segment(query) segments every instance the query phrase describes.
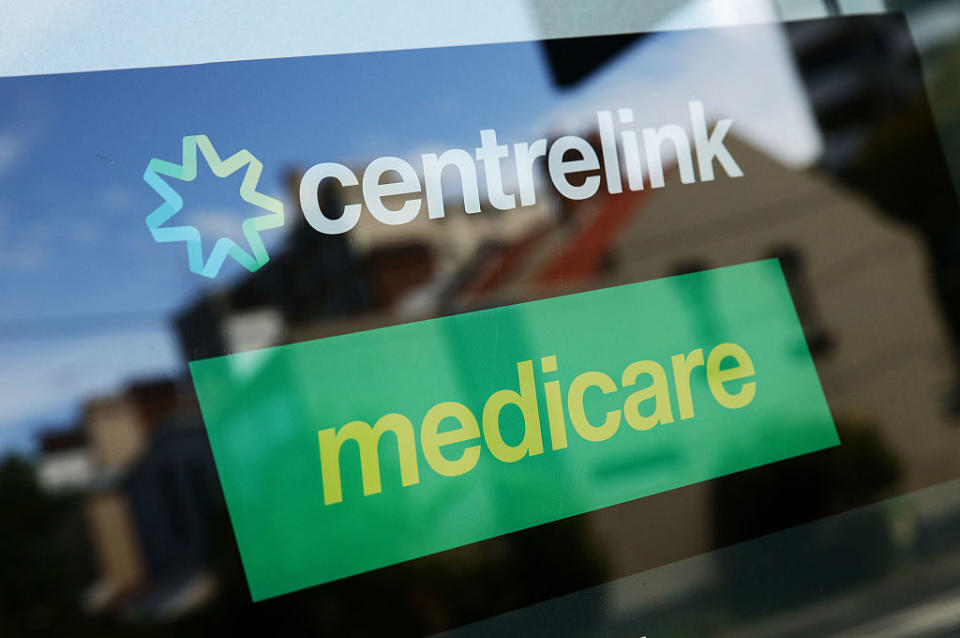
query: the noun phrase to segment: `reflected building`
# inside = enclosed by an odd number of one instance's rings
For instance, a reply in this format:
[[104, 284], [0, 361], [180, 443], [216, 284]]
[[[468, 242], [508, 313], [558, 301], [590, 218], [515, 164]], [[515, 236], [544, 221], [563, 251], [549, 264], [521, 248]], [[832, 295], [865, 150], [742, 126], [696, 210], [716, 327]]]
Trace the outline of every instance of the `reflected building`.
[[[789, 169], [738, 140], [728, 145], [750, 179], [681, 185], [675, 170], [666, 177], [672, 187], [613, 196], [599, 194], [559, 221], [544, 221], [512, 241], [502, 241], [486, 258], [467, 265], [457, 278], [463, 283], [439, 303], [444, 307], [467, 310], [670, 276], [682, 272], [775, 257], [780, 259], [832, 410], [838, 422], [866, 423], [887, 449], [897, 450], [899, 481], [867, 486], [847, 496], [847, 507], [952, 478], [960, 434], [942, 408], [941, 390], [952, 381], [951, 362], [933, 353], [944, 352], [950, 340], [926, 276], [927, 258], [923, 243], [910, 228], [892, 220], [860, 194], [818, 172]], [[709, 485], [684, 488], [682, 498], [653, 497], [657, 507], [618, 507], [588, 514], [599, 545], [624, 575], [651, 561], [651, 553], [676, 559], [714, 548], [713, 491]], [[707, 343], [715, 338], [711, 308], [691, 306], [689, 316], [705, 321], [698, 329]], [[808, 513], [821, 517], [838, 509], [838, 504], [823, 502]], [[672, 522], [661, 529], [644, 524], [653, 515]], [[339, 328], [316, 326], [313, 334], [337, 332]], [[642, 463], [635, 463], [635, 472], [647, 471]], [[617, 472], [618, 480], [631, 480]]]
[[83, 426], [74, 426], [62, 431], [49, 433], [41, 437], [40, 444], [41, 452], [36, 470], [37, 483], [44, 492], [52, 494], [81, 491], [89, 485], [95, 473], [86, 434]]
[[179, 384], [169, 379], [135, 382], [119, 394], [92, 400], [85, 407], [81, 427], [65, 434], [47, 437], [38, 467], [39, 484], [53, 491], [68, 489], [79, 495], [97, 576], [83, 595], [83, 605], [89, 613], [121, 612], [136, 617], [175, 617], [210, 599], [215, 587], [207, 568], [210, 519], [221, 498], [210, 451], [197, 406]]

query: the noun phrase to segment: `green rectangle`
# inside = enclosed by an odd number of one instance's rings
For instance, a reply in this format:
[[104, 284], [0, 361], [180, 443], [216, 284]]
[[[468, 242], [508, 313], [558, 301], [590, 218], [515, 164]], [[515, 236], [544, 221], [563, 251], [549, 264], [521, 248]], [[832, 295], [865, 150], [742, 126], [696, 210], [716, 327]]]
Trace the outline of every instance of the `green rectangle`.
[[[253, 599], [262, 599], [840, 444], [779, 263], [770, 260], [193, 362], [190, 366]], [[394, 428], [381, 437], [377, 455], [368, 454], [366, 485], [362, 479], [359, 444], [348, 439], [338, 453], [332, 442], [338, 433], [362, 431], [390, 413], [384, 423]], [[423, 420], [433, 406], [448, 401], [446, 415], [436, 430], [464, 440], [441, 447]], [[381, 488], [377, 491], [372, 459], [379, 459]], [[696, 366], [698, 348], [707, 366]], [[339, 501], [333, 477], [341, 477]]]

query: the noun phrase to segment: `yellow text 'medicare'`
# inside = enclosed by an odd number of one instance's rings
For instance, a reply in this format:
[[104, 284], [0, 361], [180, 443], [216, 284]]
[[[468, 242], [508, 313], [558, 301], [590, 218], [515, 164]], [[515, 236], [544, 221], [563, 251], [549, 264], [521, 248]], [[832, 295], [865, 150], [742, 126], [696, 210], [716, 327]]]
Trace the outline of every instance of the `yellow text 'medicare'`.
[[[435, 473], [448, 477], [464, 475], [475, 467], [481, 455], [480, 438], [492, 456], [500, 462], [512, 463], [543, 453], [544, 445], [534, 368], [531, 359], [516, 363], [520, 390], [504, 389], [494, 392], [485, 402], [480, 420], [463, 404], [451, 401], [438, 403], [428, 410], [421, 423], [419, 440], [424, 459]], [[567, 413], [574, 432], [586, 441], [601, 442], [613, 437], [624, 419], [633, 430], [644, 431], [675, 420], [667, 371], [657, 361], [643, 360], [626, 365], [620, 376], [620, 384], [602, 371], [586, 371], [574, 378], [566, 391], [566, 412], [559, 380], [549, 380], [542, 383], [552, 450], [567, 448]], [[321, 429], [318, 433], [324, 497], [326, 506], [343, 501], [340, 461], [341, 449], [347, 440], [355, 441], [359, 449], [362, 482], [364, 495], [378, 494], [382, 490], [378, 443], [384, 432], [394, 433], [398, 447], [401, 484], [406, 487], [420, 483], [416, 431], [410, 419], [401, 414], [391, 413], [379, 418], [373, 426], [363, 421], [352, 421], [339, 428]], [[718, 404], [729, 409], [743, 408], [753, 400], [756, 390], [756, 381], [743, 382], [733, 392], [725, 384], [755, 376], [754, 364], [745, 349], [734, 343], [723, 343], [712, 348], [705, 360], [702, 348], [671, 356], [674, 395], [681, 420], [693, 418], [695, 413], [690, 384], [691, 372], [703, 366], [711, 395]], [[627, 388], [634, 390], [625, 396], [622, 408], [587, 416], [583, 398], [590, 389], [609, 396]], [[505, 441], [500, 426], [501, 411], [508, 405], [519, 407], [525, 430], [522, 440], [513, 446]], [[556, 356], [541, 357], [541, 373], [548, 375], [557, 371]], [[477, 441], [476, 445], [458, 446], [459, 454], [444, 454], [444, 447]], [[449, 420], [457, 426], [440, 431], [441, 424]], [[732, 358], [732, 365], [723, 362]]]

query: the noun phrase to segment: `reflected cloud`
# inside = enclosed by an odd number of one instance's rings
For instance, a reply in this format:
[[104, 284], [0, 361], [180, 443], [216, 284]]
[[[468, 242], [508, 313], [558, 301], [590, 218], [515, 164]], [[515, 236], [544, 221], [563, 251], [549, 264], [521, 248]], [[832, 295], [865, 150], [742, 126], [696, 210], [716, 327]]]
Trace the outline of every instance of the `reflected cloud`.
[[0, 131], [0, 179], [4, 179], [22, 160], [27, 148], [28, 142], [27, 136], [18, 131], [8, 130]]

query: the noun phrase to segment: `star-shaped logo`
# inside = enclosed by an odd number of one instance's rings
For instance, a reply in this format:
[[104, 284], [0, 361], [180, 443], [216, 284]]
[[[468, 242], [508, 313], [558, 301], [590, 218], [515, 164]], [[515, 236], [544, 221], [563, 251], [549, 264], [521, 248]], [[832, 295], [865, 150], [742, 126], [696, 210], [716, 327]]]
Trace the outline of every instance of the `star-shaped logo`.
[[[182, 165], [155, 158], [150, 160], [143, 176], [147, 184], [164, 199], [163, 203], [146, 217], [147, 225], [157, 243], [184, 241], [187, 246], [189, 268], [193, 272], [209, 278], [216, 277], [228, 255], [252, 273], [270, 261], [259, 232], [284, 225], [283, 202], [256, 191], [263, 166], [246, 148], [223, 160], [220, 158], [206, 135], [184, 136], [182, 143]], [[216, 177], [225, 177], [246, 166], [240, 190], [242, 200], [270, 212], [245, 219], [241, 227], [250, 248], [249, 253], [228, 238], [222, 237], [217, 240], [208, 258], [204, 263], [200, 232], [195, 226], [164, 226], [183, 206], [183, 198], [161, 176], [189, 182], [197, 177], [197, 150], [201, 152]]]

